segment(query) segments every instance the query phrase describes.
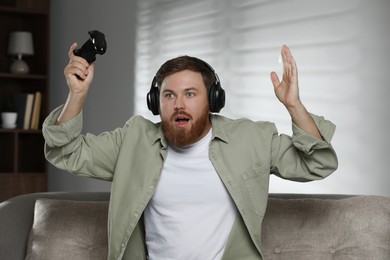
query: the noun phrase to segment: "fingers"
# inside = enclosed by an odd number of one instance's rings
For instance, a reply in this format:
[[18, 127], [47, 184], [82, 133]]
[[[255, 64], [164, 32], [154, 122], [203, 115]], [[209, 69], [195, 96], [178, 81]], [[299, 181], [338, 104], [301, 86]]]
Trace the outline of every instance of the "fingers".
[[88, 64], [86, 64], [75, 57], [73, 59], [69, 61], [69, 63], [65, 68], [64, 73], [66, 77], [74, 76], [78, 76], [81, 79], [85, 79], [88, 75], [89, 71], [88, 70]]
[[74, 51], [77, 47], [77, 43], [73, 43], [70, 48], [68, 53], [69, 61], [68, 65], [64, 68], [64, 73], [66, 77], [76, 76], [80, 79], [84, 79], [88, 76], [89, 72], [89, 68], [93, 69], [93, 65], [91, 68], [90, 65], [86, 60], [82, 58], [75, 55], [74, 56]]
[[298, 79], [297, 74], [297, 68], [295, 60], [288, 46], [287, 45], [283, 45], [281, 50], [281, 54], [283, 62], [283, 74], [282, 83], [279, 78], [275, 72], [272, 72], [270, 76], [272, 82], [275, 88], [281, 84], [283, 83], [292, 84], [297, 84]]
[[288, 76], [286, 77], [296, 76], [297, 74], [297, 68], [294, 57], [293, 56], [288, 46], [283, 44], [281, 52], [283, 61], [283, 65], [284, 75]]

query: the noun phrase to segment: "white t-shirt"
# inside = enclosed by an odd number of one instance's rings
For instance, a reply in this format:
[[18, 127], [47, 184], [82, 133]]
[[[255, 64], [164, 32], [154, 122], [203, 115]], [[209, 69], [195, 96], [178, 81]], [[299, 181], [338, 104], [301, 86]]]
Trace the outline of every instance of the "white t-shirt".
[[146, 234], [146, 243], [150, 260], [196, 259], [209, 260], [221, 259], [237, 213], [235, 205], [215, 170], [208, 157], [209, 144], [211, 140], [211, 131], [200, 141], [183, 149], [169, 147], [167, 156], [156, 191], [146, 209], [144, 215]]

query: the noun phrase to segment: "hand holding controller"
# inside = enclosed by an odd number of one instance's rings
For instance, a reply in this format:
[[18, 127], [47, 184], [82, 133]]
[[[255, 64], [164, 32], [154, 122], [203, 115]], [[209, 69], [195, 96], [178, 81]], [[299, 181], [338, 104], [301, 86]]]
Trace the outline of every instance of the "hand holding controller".
[[96, 58], [96, 54], [103, 55], [106, 51], [107, 45], [104, 34], [96, 30], [95, 30], [87, 32], [90, 36], [90, 38], [83, 44], [81, 48], [77, 49], [74, 50], [74, 54], [83, 58], [89, 63], [95, 62]]

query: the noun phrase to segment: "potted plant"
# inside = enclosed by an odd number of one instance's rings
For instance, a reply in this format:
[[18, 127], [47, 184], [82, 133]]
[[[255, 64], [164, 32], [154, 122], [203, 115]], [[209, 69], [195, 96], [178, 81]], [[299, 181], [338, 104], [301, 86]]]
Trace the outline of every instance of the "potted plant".
[[1, 114], [2, 128], [14, 128], [16, 127], [17, 113], [17, 107], [12, 99], [7, 99], [3, 102], [1, 110]]

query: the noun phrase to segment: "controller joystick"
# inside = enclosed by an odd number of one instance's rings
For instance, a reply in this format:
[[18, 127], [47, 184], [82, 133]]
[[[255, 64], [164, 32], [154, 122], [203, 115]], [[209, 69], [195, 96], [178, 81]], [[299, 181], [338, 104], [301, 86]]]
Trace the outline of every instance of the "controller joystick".
[[81, 48], [77, 49], [74, 50], [74, 54], [83, 58], [89, 63], [95, 62], [96, 58], [96, 54], [103, 55], [106, 51], [107, 45], [104, 34], [96, 30], [95, 30], [87, 32], [90, 36], [90, 38], [83, 44]]

